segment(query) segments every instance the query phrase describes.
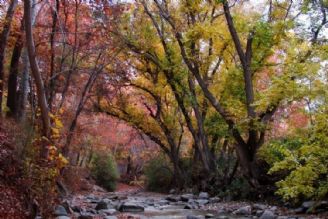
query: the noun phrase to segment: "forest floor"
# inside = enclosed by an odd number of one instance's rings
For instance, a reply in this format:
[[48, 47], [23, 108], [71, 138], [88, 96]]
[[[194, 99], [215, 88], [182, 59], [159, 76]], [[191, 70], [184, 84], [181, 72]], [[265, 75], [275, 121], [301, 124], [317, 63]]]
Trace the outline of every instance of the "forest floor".
[[20, 176], [20, 166], [15, 158], [13, 145], [14, 139], [13, 139], [9, 129], [6, 129], [9, 125], [4, 121], [0, 118], [0, 218], [20, 219], [26, 217], [26, 209], [24, 193], [20, 185], [22, 182]]

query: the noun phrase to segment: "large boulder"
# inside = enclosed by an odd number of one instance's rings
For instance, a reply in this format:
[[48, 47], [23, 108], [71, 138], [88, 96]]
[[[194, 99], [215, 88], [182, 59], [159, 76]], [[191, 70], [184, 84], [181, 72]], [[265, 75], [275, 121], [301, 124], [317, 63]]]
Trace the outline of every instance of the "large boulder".
[[142, 212], [144, 211], [144, 207], [136, 203], [128, 202], [124, 203], [119, 206], [119, 211], [124, 212]]

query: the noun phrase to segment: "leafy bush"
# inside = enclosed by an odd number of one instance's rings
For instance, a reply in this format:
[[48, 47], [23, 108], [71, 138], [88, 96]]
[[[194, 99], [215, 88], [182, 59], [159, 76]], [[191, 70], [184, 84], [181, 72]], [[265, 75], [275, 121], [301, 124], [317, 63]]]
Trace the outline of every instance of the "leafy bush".
[[172, 168], [168, 161], [168, 160], [163, 157], [158, 157], [158, 158], [150, 160], [146, 165], [144, 169], [144, 171], [146, 178], [146, 184], [147, 188], [151, 191], [155, 191], [160, 192], [168, 191], [171, 185], [173, 178], [173, 173]]
[[103, 187], [109, 191], [114, 191], [116, 187], [117, 182], [119, 178], [119, 174], [116, 163], [113, 157], [109, 154], [97, 154], [94, 159], [93, 162], [92, 169], [91, 169], [93, 177], [94, 177], [98, 185], [102, 186]]
[[278, 147], [283, 159], [275, 160], [269, 172], [270, 174], [280, 171], [288, 171], [288, 176], [284, 179], [276, 183], [279, 188], [277, 194], [281, 195], [285, 200], [289, 200], [295, 202], [301, 201], [303, 199], [321, 199], [326, 197], [328, 193], [328, 135], [328, 109], [326, 109], [316, 115], [316, 121], [312, 128], [306, 133], [297, 137], [302, 139], [300, 147], [288, 148], [282, 146]]

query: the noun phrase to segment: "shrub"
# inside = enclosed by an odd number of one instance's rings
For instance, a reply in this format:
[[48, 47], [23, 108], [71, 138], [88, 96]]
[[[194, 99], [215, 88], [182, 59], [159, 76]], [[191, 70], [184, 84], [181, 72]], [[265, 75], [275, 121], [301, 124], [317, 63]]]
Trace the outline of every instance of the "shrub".
[[114, 191], [116, 187], [117, 182], [119, 178], [119, 175], [116, 163], [113, 157], [109, 154], [96, 154], [93, 161], [92, 169], [91, 169], [93, 177], [95, 178], [96, 182], [98, 185], [103, 187], [109, 191]]
[[163, 157], [158, 157], [160, 158], [153, 159], [149, 161], [148, 162], [145, 167], [144, 170], [145, 175], [146, 179], [146, 184], [147, 188], [151, 191], [163, 192], [169, 190], [173, 179], [173, 173], [172, 168], [168, 161], [168, 160]]
[[282, 196], [286, 200], [294, 202], [302, 201], [302, 199], [322, 199], [327, 197], [328, 191], [328, 146], [328, 109], [324, 107], [324, 110], [316, 115], [315, 122], [312, 127], [308, 131], [307, 135], [301, 134], [298, 138], [302, 139], [299, 146], [290, 148], [281, 146], [275, 148], [278, 148], [281, 155], [281, 159], [275, 161], [270, 169], [269, 173], [275, 173], [281, 171], [288, 171], [288, 175], [284, 179], [277, 182], [278, 189], [277, 194]]

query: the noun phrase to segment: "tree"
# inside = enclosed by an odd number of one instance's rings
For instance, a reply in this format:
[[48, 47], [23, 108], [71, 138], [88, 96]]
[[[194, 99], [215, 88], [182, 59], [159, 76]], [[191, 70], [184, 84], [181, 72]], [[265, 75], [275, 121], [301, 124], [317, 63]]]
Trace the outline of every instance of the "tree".
[[[50, 122], [49, 111], [47, 102], [43, 82], [36, 58], [32, 27], [31, 4], [30, 0], [25, 0], [24, 3], [24, 16], [26, 36], [26, 43], [28, 54], [31, 70], [33, 76], [36, 84], [38, 100], [38, 103], [41, 110], [41, 114], [43, 125], [43, 134], [44, 136], [49, 138], [50, 136], [51, 126]], [[47, 156], [46, 155], [43, 151], [43, 156]]]
[[[257, 152], [264, 142], [269, 123], [277, 109], [283, 104], [293, 98], [297, 99], [297, 86], [296, 78], [301, 78], [310, 66], [309, 59], [309, 54], [296, 50], [304, 41], [295, 39], [296, 36], [291, 36], [287, 34], [292, 27], [294, 18], [289, 9], [294, 6], [292, 2], [276, 2], [271, 4], [267, 20], [263, 20], [260, 13], [253, 12], [245, 16], [241, 13], [244, 9], [242, 4], [229, 5], [228, 1], [207, 2], [199, 1], [180, 1], [173, 3], [154, 0], [152, 1], [140, 1], [140, 7], [136, 9], [136, 13], [144, 13], [148, 18], [142, 18], [138, 21], [141, 28], [130, 29], [123, 26], [124, 37], [120, 36], [131, 51], [145, 57], [164, 72], [169, 83], [183, 112], [184, 104], [179, 95], [181, 89], [187, 90], [192, 99], [191, 104], [193, 112], [196, 117], [198, 133], [202, 133], [197, 136], [195, 129], [189, 119], [187, 113], [183, 113], [190, 132], [192, 133], [195, 142], [204, 152], [203, 166], [208, 170], [207, 163], [206, 134], [202, 132], [202, 126], [201, 121], [205, 119], [200, 117], [198, 99], [204, 96], [226, 125], [234, 141], [240, 165], [245, 175], [253, 186], [258, 186], [259, 172], [257, 164]], [[182, 78], [179, 82], [184, 81], [185, 85], [178, 88], [176, 78]], [[264, 85], [259, 83], [266, 76], [268, 83]], [[150, 34], [156, 34], [157, 39], [150, 41]], [[202, 94], [195, 94], [196, 89], [201, 89]], [[208, 81], [208, 76], [214, 73], [216, 75]], [[293, 44], [287, 46], [287, 42], [292, 40]], [[141, 38], [149, 40], [144, 43]], [[285, 5], [284, 10], [279, 6]], [[232, 14], [232, 7], [236, 13]], [[147, 33], [142, 31], [152, 31]], [[296, 70], [295, 66], [300, 66]]]
[[0, 115], [2, 112], [2, 102], [3, 94], [4, 88], [3, 90], [4, 78], [4, 65], [5, 51], [11, 27], [11, 22], [12, 24], [13, 17], [18, 0], [11, 0], [9, 6], [7, 10], [6, 16], [4, 22], [4, 26], [2, 31], [0, 34]]

